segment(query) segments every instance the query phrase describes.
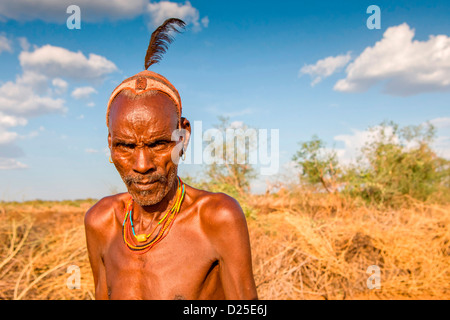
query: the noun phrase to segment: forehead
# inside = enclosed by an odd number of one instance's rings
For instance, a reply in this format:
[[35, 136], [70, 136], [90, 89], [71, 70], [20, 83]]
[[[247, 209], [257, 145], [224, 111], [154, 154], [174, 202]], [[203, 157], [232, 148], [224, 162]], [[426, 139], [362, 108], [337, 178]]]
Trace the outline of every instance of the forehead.
[[121, 94], [116, 97], [111, 106], [109, 122], [109, 126], [111, 134], [126, 135], [146, 134], [148, 135], [164, 133], [171, 134], [171, 132], [177, 128], [178, 118], [177, 109], [175, 104], [166, 94], [156, 91], [149, 95], [133, 97]]

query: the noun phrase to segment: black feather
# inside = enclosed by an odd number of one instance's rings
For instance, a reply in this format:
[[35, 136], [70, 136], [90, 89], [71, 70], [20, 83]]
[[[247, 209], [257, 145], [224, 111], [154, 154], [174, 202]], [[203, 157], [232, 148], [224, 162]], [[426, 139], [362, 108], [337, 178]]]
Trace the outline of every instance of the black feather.
[[173, 42], [173, 38], [170, 34], [171, 30], [178, 33], [180, 32], [177, 27], [184, 29], [185, 25], [185, 22], [179, 19], [175, 18], [169, 18], [160, 26], [153, 32], [150, 41], [145, 58], [145, 71], [152, 65], [159, 62], [164, 54], [168, 48], [169, 44]]

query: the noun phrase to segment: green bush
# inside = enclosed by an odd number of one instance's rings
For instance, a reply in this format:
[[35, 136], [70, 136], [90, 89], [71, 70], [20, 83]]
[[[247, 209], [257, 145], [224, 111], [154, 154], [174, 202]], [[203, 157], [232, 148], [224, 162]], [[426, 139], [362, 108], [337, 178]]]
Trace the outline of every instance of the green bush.
[[[431, 124], [415, 126], [409, 126], [402, 128], [392, 122], [384, 122], [378, 126], [370, 128], [374, 135], [372, 140], [367, 142], [361, 150], [361, 154], [356, 162], [344, 168], [339, 164], [334, 152], [322, 153], [319, 157], [319, 150], [323, 150], [324, 143], [315, 136], [310, 142], [303, 143], [301, 149], [293, 158], [302, 169], [302, 173], [308, 183], [315, 183], [321, 181], [332, 180], [336, 184], [336, 188], [343, 194], [360, 198], [369, 203], [395, 206], [399, 200], [410, 197], [422, 201], [430, 200], [444, 202], [449, 201], [450, 187], [450, 161], [437, 156], [430, 146], [435, 136], [435, 129]], [[332, 172], [326, 168], [333, 168]]]
[[340, 174], [340, 170], [336, 154], [333, 150], [326, 150], [324, 142], [314, 135], [311, 141], [301, 143], [301, 147], [293, 157], [293, 159], [301, 169], [301, 178], [311, 185], [317, 185], [319, 184], [324, 187], [326, 191], [331, 192], [335, 190], [335, 178]]

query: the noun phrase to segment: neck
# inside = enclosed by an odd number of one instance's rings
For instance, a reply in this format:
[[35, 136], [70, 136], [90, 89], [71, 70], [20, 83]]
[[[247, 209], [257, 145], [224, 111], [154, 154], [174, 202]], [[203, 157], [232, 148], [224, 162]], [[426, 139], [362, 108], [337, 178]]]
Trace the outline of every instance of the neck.
[[178, 183], [176, 179], [172, 187], [164, 198], [159, 202], [153, 205], [145, 206], [140, 206], [135, 200], [133, 203], [133, 218], [136, 222], [149, 219], [153, 220], [161, 218], [166, 212], [166, 211], [170, 209], [174, 203], [176, 199]]

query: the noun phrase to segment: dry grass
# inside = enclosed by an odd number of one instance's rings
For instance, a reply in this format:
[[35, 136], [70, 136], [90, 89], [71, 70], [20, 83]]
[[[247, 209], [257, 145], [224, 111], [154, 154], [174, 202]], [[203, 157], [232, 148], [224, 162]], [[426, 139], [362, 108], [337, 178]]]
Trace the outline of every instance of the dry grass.
[[[247, 199], [248, 204], [254, 208], [252, 216], [248, 221], [253, 253], [255, 278], [260, 299], [450, 299], [450, 266], [450, 206], [428, 204], [412, 201], [403, 209], [385, 211], [362, 206], [334, 195], [330, 196], [297, 191], [293, 192], [280, 191], [276, 194], [261, 196], [252, 196]], [[72, 203], [0, 203], [0, 299], [92, 299], [94, 293], [91, 273], [86, 252], [83, 224], [84, 213], [93, 201]], [[366, 271], [369, 265], [378, 265], [381, 270], [381, 289], [368, 290], [366, 283], [369, 276]], [[72, 290], [67, 287], [67, 267], [76, 264], [81, 270], [81, 288]]]
[[[85, 242], [83, 220], [84, 213], [92, 204], [88, 202], [82, 204], [78, 207], [71, 204], [62, 204], [56, 202], [48, 203], [0, 204], [0, 299], [93, 299], [93, 284], [88, 262]], [[69, 265], [77, 265], [81, 272], [81, 288], [77, 290], [70, 290], [67, 285], [70, 274], [66, 273]]]
[[[260, 197], [254, 200], [254, 204], [260, 213], [255, 220], [249, 221], [255, 266], [255, 274], [261, 299], [450, 299], [450, 206], [444, 206], [422, 203], [409, 199], [409, 205], [403, 209], [389, 210], [370, 209], [334, 195], [299, 193], [280, 193], [276, 195]], [[367, 286], [367, 268], [372, 265], [376, 265], [380, 268], [381, 289], [369, 290]]]

